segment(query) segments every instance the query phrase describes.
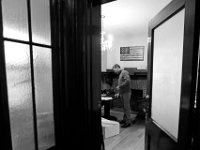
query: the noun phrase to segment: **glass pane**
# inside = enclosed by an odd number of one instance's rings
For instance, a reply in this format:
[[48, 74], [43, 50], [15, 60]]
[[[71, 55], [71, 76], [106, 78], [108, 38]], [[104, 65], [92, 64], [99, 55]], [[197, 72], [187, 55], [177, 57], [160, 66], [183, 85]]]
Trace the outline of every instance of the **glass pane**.
[[27, 10], [27, 5], [26, 0], [2, 0], [2, 4], [3, 22], [3, 31], [4, 37], [16, 39], [24, 40], [28, 41], [28, 27]]
[[29, 47], [28, 45], [11, 42], [5, 42], [5, 54], [6, 64], [7, 80], [8, 92], [9, 108], [11, 127], [12, 142], [13, 150], [34, 150], [34, 142], [33, 119], [33, 113], [32, 98], [31, 81], [30, 58]]
[[178, 136], [179, 117], [180, 105], [181, 88], [182, 70], [183, 45], [184, 29], [184, 21], [185, 11], [184, 9], [178, 13], [168, 20], [159, 26], [154, 30], [154, 39], [153, 66], [152, 101], [152, 119], [165, 131], [175, 140], [177, 140]]
[[31, 8], [32, 26], [32, 30], [33, 38], [32, 36], [33, 42], [50, 45], [51, 44], [51, 40], [50, 23], [50, 11], [49, 0], [31, 0]]
[[39, 150], [43, 150], [55, 145], [54, 128], [53, 107], [53, 101], [52, 80], [52, 66], [51, 53], [51, 49], [47, 48], [37, 47], [33, 47], [34, 66], [35, 84], [36, 102], [37, 114], [38, 132]]

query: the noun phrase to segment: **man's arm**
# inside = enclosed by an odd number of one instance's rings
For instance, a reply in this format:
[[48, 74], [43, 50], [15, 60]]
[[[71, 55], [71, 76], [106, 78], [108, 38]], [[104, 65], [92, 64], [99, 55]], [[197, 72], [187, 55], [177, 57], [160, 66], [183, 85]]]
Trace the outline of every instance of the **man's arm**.
[[122, 71], [122, 77], [121, 81], [122, 81], [119, 86], [119, 88], [122, 87], [127, 86], [130, 82], [130, 77], [128, 72], [124, 71], [123, 73]]

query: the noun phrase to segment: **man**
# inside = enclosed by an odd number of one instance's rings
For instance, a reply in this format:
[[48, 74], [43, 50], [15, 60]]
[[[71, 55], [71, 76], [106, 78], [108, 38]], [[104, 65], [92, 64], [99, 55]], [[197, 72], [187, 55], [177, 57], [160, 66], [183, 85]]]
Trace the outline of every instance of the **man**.
[[130, 126], [131, 124], [130, 114], [131, 114], [130, 102], [131, 96], [131, 82], [129, 74], [129, 72], [120, 68], [121, 67], [117, 64], [115, 64], [112, 69], [113, 69], [113, 71], [117, 74], [119, 74], [118, 83], [118, 87], [117, 85], [116, 90], [120, 91], [119, 92], [119, 95], [121, 100], [123, 104], [123, 108], [124, 112], [123, 120], [119, 122], [123, 125], [121, 127], [125, 128]]

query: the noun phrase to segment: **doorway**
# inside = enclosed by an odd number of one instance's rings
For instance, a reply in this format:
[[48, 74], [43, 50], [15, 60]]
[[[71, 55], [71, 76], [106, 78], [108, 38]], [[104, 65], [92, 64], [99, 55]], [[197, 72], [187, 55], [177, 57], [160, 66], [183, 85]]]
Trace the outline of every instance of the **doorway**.
[[[64, 94], [64, 100], [58, 102], [62, 109], [61, 113], [62, 117], [59, 118], [62, 128], [59, 139], [61, 139], [65, 149], [70, 145], [77, 147], [97, 149], [100, 147], [101, 135], [99, 106], [100, 98], [100, 60], [100, 55], [99, 20], [95, 15], [101, 16], [100, 15], [99, 7], [96, 14], [92, 13], [91, 9], [86, 9], [92, 7], [91, 1], [78, 1], [71, 0], [67, 1], [62, 1], [61, 14], [63, 21], [61, 26], [60, 33], [62, 37], [61, 45], [63, 49], [62, 54], [62, 62], [64, 65], [64, 69], [61, 79], [64, 82], [60, 88]], [[10, 65], [9, 69], [16, 68], [16, 66], [10, 63], [6, 64], [6, 60], [10, 60], [5, 58], [5, 48], [15, 48], [15, 44], [20, 45], [22, 52], [26, 51], [25, 55], [18, 53], [22, 56], [26, 56], [19, 60], [21, 61], [28, 60], [28, 63], [21, 68], [29, 71], [29, 78], [31, 76], [31, 94], [27, 95], [32, 98], [31, 103], [33, 104], [31, 108], [35, 119], [31, 119], [33, 124], [34, 142], [31, 143], [37, 150], [39, 147], [39, 143], [37, 134], [39, 135], [37, 131], [37, 107], [35, 99], [36, 99], [36, 91], [33, 87], [37, 78], [34, 71], [34, 56], [33, 52], [36, 46], [44, 50], [53, 48], [51, 44], [46, 44], [35, 41], [30, 34], [32, 32], [30, 24], [31, 19], [29, 14], [28, 29], [28, 33], [19, 37], [4, 37], [2, 19], [1, 17], [0, 32], [0, 45], [1, 49], [0, 56], [0, 70], [1, 75], [0, 82], [1, 80], [0, 89], [1, 96], [0, 107], [0, 115], [2, 119], [0, 126], [3, 138], [4, 138], [2, 147], [9, 150], [15, 145], [12, 141], [12, 132], [10, 128], [9, 107], [10, 103], [8, 103], [7, 74], [6, 66]], [[194, 19], [194, 5], [195, 0], [173, 0], [173, 4], [181, 4], [181, 8], [185, 7], [190, 11], [186, 16], [193, 20], [187, 20], [193, 33]], [[146, 148], [147, 150], [152, 149], [154, 150], [155, 146], [159, 146], [166, 142], [166, 137], [169, 138], [166, 134], [163, 134], [162, 130], [155, 130], [163, 138], [158, 144], [159, 136], [154, 136], [149, 132], [146, 136], [147, 140]], [[30, 0], [22, 1], [28, 4], [28, 12], [31, 13], [30, 4]], [[186, 41], [190, 41], [190, 46], [193, 44], [193, 35]], [[0, 2], [7, 2], [11, 4], [16, 4], [10, 1], [6, 0]], [[18, 82], [12, 87], [21, 86]], [[22, 84], [27, 83], [28, 80], [23, 80]], [[150, 45], [153, 39], [148, 39]], [[10, 16], [15, 16], [18, 14], [14, 13]], [[6, 43], [15, 43], [14, 45], [10, 44], [6, 45]], [[99, 36], [94, 36], [97, 32]], [[75, 135], [75, 139], [70, 137]], [[68, 136], [70, 140], [66, 142]], [[17, 21], [21, 20], [14, 17]], [[79, 116], [78, 119], [73, 116]], [[18, 57], [18, 55], [14, 55], [14, 57]], [[21, 65], [20, 61], [17, 65]], [[75, 107], [78, 111], [74, 111]], [[6, 46], [4, 48], [4, 41]], [[61, 94], [57, 94], [61, 97]], [[28, 40], [26, 39], [28, 35]]]
[[[104, 4], [100, 7], [102, 8], [101, 12], [102, 30], [101, 37], [102, 35], [101, 43], [102, 45], [101, 58], [102, 84], [101, 89], [103, 93], [112, 94], [114, 89], [117, 85], [117, 77], [112, 71], [112, 67], [114, 64], [118, 64], [124, 69], [129, 71], [131, 77], [132, 91], [131, 105], [132, 113], [131, 118], [133, 121], [131, 127], [124, 129], [120, 127], [119, 133], [113, 136], [106, 137], [104, 141], [106, 150], [129, 149], [129, 148], [136, 149], [144, 150], [145, 130], [145, 110], [148, 104], [145, 104], [145, 100], [147, 87], [147, 65], [148, 35], [148, 25], [151, 19], [160, 11], [171, 2], [171, 0], [161, 1], [157, 1], [155, 0], [150, 2], [144, 1], [131, 0], [121, 1], [120, 0], [109, 3]], [[116, 117], [117, 121], [122, 119], [123, 115], [122, 103], [121, 103], [120, 99], [113, 99], [111, 106], [110, 115]], [[137, 51], [138, 56], [134, 58], [134, 54], [132, 55], [123, 53], [123, 49], [128, 49], [132, 52]]]

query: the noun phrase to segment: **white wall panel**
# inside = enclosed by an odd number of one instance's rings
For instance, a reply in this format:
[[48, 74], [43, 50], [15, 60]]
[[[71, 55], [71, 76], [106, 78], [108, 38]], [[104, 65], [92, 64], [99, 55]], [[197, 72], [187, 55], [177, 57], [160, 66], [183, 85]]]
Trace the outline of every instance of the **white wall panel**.
[[178, 134], [179, 117], [180, 105], [181, 83], [182, 75], [182, 64], [183, 48], [184, 26], [184, 18], [185, 10], [182, 10], [165, 22], [159, 26], [154, 30], [154, 43], [153, 66], [153, 71], [152, 94], [152, 119], [165, 131], [177, 140]]

